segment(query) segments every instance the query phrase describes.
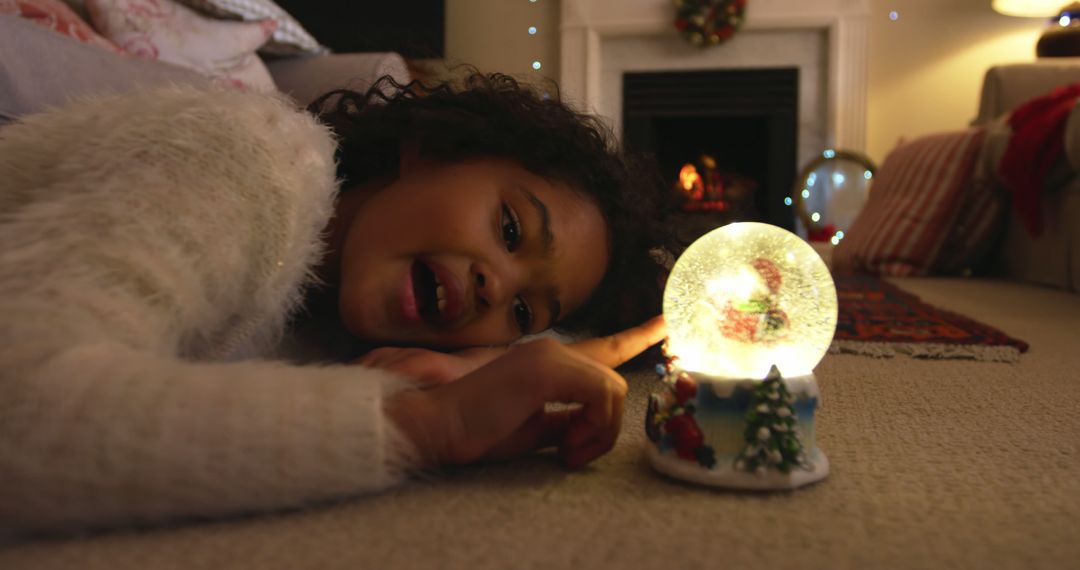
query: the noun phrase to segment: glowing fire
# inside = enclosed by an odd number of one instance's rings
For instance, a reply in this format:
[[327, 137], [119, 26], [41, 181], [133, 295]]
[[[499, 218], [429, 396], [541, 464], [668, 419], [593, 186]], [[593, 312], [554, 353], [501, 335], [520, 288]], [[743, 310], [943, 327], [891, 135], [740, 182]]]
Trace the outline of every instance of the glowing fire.
[[695, 166], [688, 163], [681, 168], [679, 175], [679, 181], [680, 185], [689, 195], [692, 200], [702, 200], [704, 193], [704, 183]]

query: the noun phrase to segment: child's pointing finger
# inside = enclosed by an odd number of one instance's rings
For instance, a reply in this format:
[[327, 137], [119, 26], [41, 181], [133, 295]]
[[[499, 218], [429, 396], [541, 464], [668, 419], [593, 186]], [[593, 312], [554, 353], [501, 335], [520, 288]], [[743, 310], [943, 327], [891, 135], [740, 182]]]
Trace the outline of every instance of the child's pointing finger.
[[570, 345], [575, 351], [611, 368], [619, 366], [663, 339], [667, 334], [666, 324], [662, 316], [654, 317], [642, 324], [608, 336], [585, 340]]

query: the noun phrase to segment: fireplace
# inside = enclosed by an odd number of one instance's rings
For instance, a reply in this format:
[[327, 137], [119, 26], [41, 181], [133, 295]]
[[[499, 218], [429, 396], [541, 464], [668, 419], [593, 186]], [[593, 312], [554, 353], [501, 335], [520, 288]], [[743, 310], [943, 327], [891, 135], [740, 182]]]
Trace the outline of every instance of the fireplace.
[[793, 211], [784, 202], [795, 176], [798, 129], [799, 68], [768, 68], [665, 72], [627, 72], [623, 78], [623, 139], [628, 148], [654, 154], [670, 189], [670, 197], [681, 211], [680, 222], [690, 240], [713, 228], [734, 221], [762, 221], [790, 229], [794, 228]]
[[[674, 32], [672, 0], [562, 0], [560, 12], [560, 81], [563, 97], [583, 110], [601, 115], [628, 145], [651, 149], [662, 162], [668, 162], [665, 173], [673, 183], [681, 168], [676, 162], [693, 160], [695, 152], [716, 158], [725, 192], [730, 188], [724, 175], [739, 182], [756, 182], [752, 216], [788, 228], [792, 227], [791, 213], [767, 194], [788, 191], [784, 185], [794, 178], [794, 172], [830, 148], [863, 151], [865, 137], [868, 35], [871, 0], [758, 0], [748, 3], [746, 21], [742, 30], [726, 43], [705, 49], [691, 46]], [[796, 89], [776, 98], [798, 97], [794, 110], [758, 109], [733, 112], [735, 104], [772, 102], [773, 91], [766, 97], [761, 93], [709, 107], [709, 98], [718, 87], [742, 83], [734, 72], [770, 77], [774, 73], [796, 78]], [[632, 95], [626, 100], [637, 108], [632, 111], [623, 110], [625, 83], [654, 82], [678, 81], [683, 76], [715, 84], [698, 92], [706, 95], [676, 103], [669, 97], [650, 103]], [[714, 227], [733, 213], [716, 208], [686, 213], [691, 219], [714, 216]], [[790, 128], [780, 126], [789, 115], [795, 127], [794, 157], [783, 158]], [[705, 177], [709, 168], [698, 161], [697, 175]], [[701, 113], [683, 113], [692, 106], [706, 106]], [[710, 136], [713, 132], [730, 132], [739, 136]], [[696, 91], [677, 87], [685, 98]], [[708, 79], [715, 71], [720, 80]], [[670, 130], [681, 134], [667, 138]]]

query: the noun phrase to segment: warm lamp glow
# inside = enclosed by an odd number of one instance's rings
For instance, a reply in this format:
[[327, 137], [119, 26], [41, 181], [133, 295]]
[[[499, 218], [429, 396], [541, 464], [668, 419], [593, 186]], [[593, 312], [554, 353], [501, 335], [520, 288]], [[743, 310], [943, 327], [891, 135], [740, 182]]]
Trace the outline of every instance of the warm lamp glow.
[[993, 0], [992, 5], [993, 9], [999, 13], [1011, 16], [1048, 18], [1059, 14], [1061, 10], [1068, 2], [1064, 0]]
[[782, 228], [762, 223], [735, 223], [716, 229], [694, 242], [678, 259], [668, 279], [664, 294], [663, 310], [669, 329], [668, 353], [678, 358], [678, 366], [686, 370], [731, 379], [764, 378], [774, 364], [786, 378], [810, 374], [826, 352], [832, 340], [837, 322], [837, 293], [827, 266], [808, 243]]

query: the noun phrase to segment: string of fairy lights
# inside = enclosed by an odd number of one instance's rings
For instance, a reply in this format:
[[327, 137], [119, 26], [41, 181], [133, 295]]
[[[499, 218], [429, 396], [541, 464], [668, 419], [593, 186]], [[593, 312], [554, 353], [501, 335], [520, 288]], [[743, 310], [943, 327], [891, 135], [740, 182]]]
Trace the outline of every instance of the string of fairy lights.
[[[531, 68], [535, 71], [540, 71], [542, 68], [542, 62], [538, 59], [534, 59], [531, 63]], [[536, 36], [538, 32], [538, 28], [534, 25], [530, 25], [527, 29], [528, 34], [531, 36]], [[538, 0], [528, 0], [530, 4], [537, 4]]]
[[[802, 199], [802, 207], [805, 207], [813, 192], [827, 192], [838, 189], [852, 182], [848, 180], [848, 175], [839, 169], [835, 169], [830, 172], [826, 169], [820, 171], [815, 168], [802, 179], [802, 187], [799, 195]], [[819, 211], [809, 211], [809, 221], [815, 226], [822, 222], [823, 216]], [[843, 230], [839, 230], [827, 238], [835, 247], [844, 237]], [[839, 157], [835, 149], [827, 149], [820, 155], [823, 159], [830, 161]], [[873, 171], [865, 167], [861, 172], [861, 177], [868, 182], [873, 179]], [[783, 203], [789, 207], [795, 206], [796, 202], [793, 196], [786, 196]], [[815, 228], [808, 227], [804, 229], [809, 232]], [[839, 159], [844, 159], [843, 155]], [[819, 174], [823, 179], [819, 178]]]

